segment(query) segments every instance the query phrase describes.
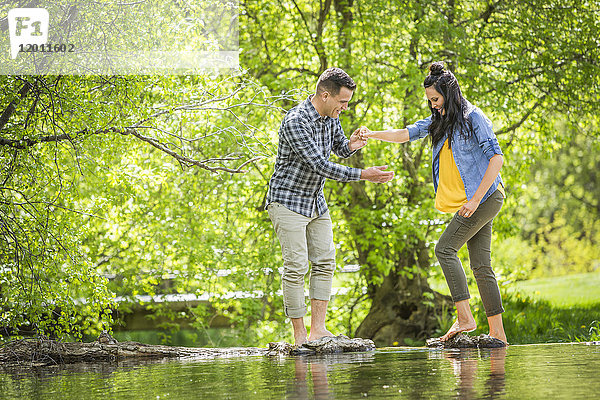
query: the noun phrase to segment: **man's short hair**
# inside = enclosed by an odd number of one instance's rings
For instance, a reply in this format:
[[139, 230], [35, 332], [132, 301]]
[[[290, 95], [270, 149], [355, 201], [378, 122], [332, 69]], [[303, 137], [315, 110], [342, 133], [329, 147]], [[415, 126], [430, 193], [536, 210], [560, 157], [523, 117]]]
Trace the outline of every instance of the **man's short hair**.
[[316, 92], [319, 93], [326, 91], [334, 96], [339, 94], [341, 87], [345, 87], [353, 91], [356, 89], [356, 84], [352, 78], [343, 70], [339, 68], [328, 68], [320, 76], [316, 86]]

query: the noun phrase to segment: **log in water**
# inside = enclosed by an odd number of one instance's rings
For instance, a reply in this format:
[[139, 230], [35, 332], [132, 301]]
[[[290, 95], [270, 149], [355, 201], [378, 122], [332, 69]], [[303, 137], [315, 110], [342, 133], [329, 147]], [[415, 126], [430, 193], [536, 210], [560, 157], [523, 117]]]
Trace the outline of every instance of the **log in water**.
[[118, 342], [104, 331], [97, 340], [89, 343], [71, 342], [62, 342], [43, 338], [27, 339], [15, 341], [9, 343], [0, 348], [0, 362], [6, 363], [15, 362], [25, 362], [33, 366], [86, 362], [159, 359], [168, 358], [191, 359], [205, 359], [246, 356], [276, 356], [357, 352], [371, 351], [375, 350], [375, 345], [371, 340], [357, 338], [351, 339], [343, 335], [335, 337], [328, 337], [306, 343], [302, 346], [293, 346], [284, 342], [269, 343], [269, 348], [247, 347], [209, 348], [180, 347], [160, 345], [152, 345], [135, 342]]

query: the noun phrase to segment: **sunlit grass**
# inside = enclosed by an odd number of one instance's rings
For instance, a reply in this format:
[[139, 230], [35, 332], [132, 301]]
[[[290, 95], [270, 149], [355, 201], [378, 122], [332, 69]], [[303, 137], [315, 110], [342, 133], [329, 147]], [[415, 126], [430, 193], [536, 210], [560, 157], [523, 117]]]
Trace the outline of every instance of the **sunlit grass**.
[[[600, 273], [581, 274], [543, 278], [502, 284], [501, 289], [505, 311], [503, 318], [505, 329], [510, 343], [515, 344], [585, 341], [600, 340]], [[476, 335], [488, 332], [487, 319], [474, 280], [471, 278], [469, 288], [472, 298], [470, 303], [479, 328], [472, 334]], [[443, 278], [433, 280], [430, 284], [434, 289], [446, 294], [450, 294]]]
[[535, 279], [517, 282], [511, 285], [508, 289], [536, 299], [541, 299], [549, 301], [553, 306], [585, 306], [600, 303], [600, 272], [588, 273]]

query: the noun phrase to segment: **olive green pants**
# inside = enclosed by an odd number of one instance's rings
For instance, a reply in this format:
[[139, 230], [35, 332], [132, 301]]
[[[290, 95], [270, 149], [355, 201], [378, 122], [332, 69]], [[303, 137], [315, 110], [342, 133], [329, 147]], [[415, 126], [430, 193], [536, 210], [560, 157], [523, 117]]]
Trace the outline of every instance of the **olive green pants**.
[[465, 272], [456, 252], [467, 242], [470, 263], [487, 316], [492, 316], [504, 312], [499, 289], [495, 275], [491, 267], [491, 248], [492, 226], [493, 220], [500, 210], [503, 204], [504, 198], [501, 192], [496, 191], [482, 203], [471, 217], [465, 218], [456, 213], [441, 236], [435, 248], [435, 253], [443, 271], [454, 302], [470, 299]]
[[328, 211], [322, 215], [310, 218], [294, 212], [279, 203], [271, 203], [268, 207], [268, 212], [281, 245], [283, 262], [283, 271], [282, 278], [284, 309], [287, 316], [291, 318], [301, 318], [307, 313], [304, 290], [304, 280], [309, 268], [309, 260], [312, 266], [309, 282], [309, 299], [324, 300], [329, 301], [332, 287], [332, 277], [336, 266], [335, 261], [335, 247], [333, 241], [332, 223]]

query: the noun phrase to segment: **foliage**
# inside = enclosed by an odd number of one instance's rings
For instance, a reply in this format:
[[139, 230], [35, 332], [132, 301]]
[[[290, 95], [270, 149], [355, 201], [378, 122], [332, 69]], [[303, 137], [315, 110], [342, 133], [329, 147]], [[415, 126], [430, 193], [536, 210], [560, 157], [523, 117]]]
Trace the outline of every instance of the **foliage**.
[[[214, 198], [224, 185], [244, 191], [245, 184], [242, 180], [220, 175], [207, 178], [185, 167], [196, 166], [211, 171], [242, 172], [243, 166], [270, 151], [261, 140], [261, 131], [252, 124], [280, 114], [274, 102], [282, 97], [270, 98], [260, 87], [236, 78], [215, 80], [208, 77], [34, 77], [30, 79], [3, 77], [3, 109], [13, 109], [2, 130], [2, 234], [2, 325], [12, 333], [28, 331], [56, 335], [71, 334], [79, 338], [82, 332], [110, 327], [112, 322], [108, 307], [115, 293], [120, 296], [153, 295], [162, 278], [175, 272], [182, 283], [175, 292], [188, 288], [190, 281], [209, 280], [230, 256], [226, 248], [234, 245], [220, 240], [228, 235], [226, 224], [231, 218], [229, 205], [241, 199], [242, 195], [224, 200]], [[21, 99], [11, 96], [21, 88], [29, 88], [30, 93]], [[212, 216], [215, 206], [224, 210], [221, 221]], [[208, 267], [199, 275], [195, 269], [201, 262]], [[246, 250], [260, 255], [265, 246]], [[261, 202], [250, 192], [247, 201]], [[224, 294], [228, 286], [217, 289]], [[115, 282], [106, 284], [106, 276]], [[247, 227], [248, 220], [238, 222]]]
[[524, 206], [518, 209], [523, 210], [527, 207], [530, 211], [516, 213], [516, 217], [523, 222], [523, 236], [528, 239], [536, 254], [530, 269], [532, 277], [571, 273], [590, 272], [600, 267], [600, 191], [598, 166], [600, 162], [600, 145], [597, 140], [599, 129], [592, 119], [585, 127], [583, 125], [560, 127], [563, 136], [568, 137], [569, 145], [550, 153], [536, 162], [531, 169], [531, 177], [527, 183], [529, 196], [519, 202]]
[[[55, 49], [61, 45], [68, 50], [55, 54], [51, 52], [20, 52], [15, 60], [3, 60], [2, 72], [21, 75], [30, 74], [42, 75], [51, 74], [146, 74], [170, 72], [185, 73], [197, 73], [203, 70], [201, 52], [213, 53], [222, 50], [235, 50], [237, 46], [237, 5], [231, 2], [214, 1], [190, 2], [168, 2], [153, 0], [125, 3], [102, 1], [71, 0], [67, 3], [55, 0], [46, 0], [41, 5], [49, 12], [48, 46]], [[9, 10], [26, 6], [22, 1], [13, 0], [0, 3], [0, 14], [3, 18], [1, 30], [6, 31], [8, 27], [6, 15]], [[4, 49], [10, 48], [9, 35], [0, 35], [0, 46]], [[41, 2], [27, 3], [31, 8]], [[184, 55], [183, 50], [195, 50]], [[207, 70], [210, 62], [205, 64]]]
[[[119, 303], [116, 318], [141, 303], [165, 323], [165, 341], [182, 318], [204, 333], [219, 314], [241, 333], [240, 343], [257, 344], [289, 337], [289, 328], [281, 306], [279, 245], [263, 207], [276, 149], [278, 128], [283, 112], [308, 95], [322, 69], [341, 65], [359, 83], [349, 111], [340, 120], [348, 133], [361, 124], [373, 128], [402, 127], [428, 114], [421, 87], [428, 63], [443, 59], [456, 74], [467, 97], [493, 120], [506, 159], [502, 172], [509, 196], [496, 222], [495, 260], [504, 279], [528, 278], [532, 268], [548, 272], [546, 257], [568, 256], [559, 273], [587, 268], [597, 257], [598, 219], [586, 203], [598, 204], [596, 191], [598, 117], [595, 102], [600, 94], [598, 59], [599, 18], [596, 3], [576, 0], [541, 2], [399, 1], [242, 2], [240, 41], [243, 75], [226, 78], [211, 76], [163, 77], [148, 76], [0, 77], [0, 155], [2, 167], [0, 191], [1, 232], [0, 277], [1, 326], [55, 335], [93, 333], [110, 326], [112, 317], [105, 312], [111, 303]], [[339, 265], [361, 264], [360, 273], [335, 285], [343, 291], [331, 303], [330, 329], [352, 334], [377, 306], [402, 311], [408, 295], [440, 325], [447, 317], [426, 279], [439, 276], [432, 249], [448, 218], [433, 210], [429, 144], [425, 141], [404, 145], [372, 143], [344, 163], [358, 167], [386, 164], [398, 175], [389, 185], [327, 183], [325, 193], [332, 212]], [[190, 295], [200, 302], [174, 312], [164, 300], [166, 295]], [[535, 322], [506, 313], [513, 327], [532, 322], [531, 337], [552, 325], [546, 318]], [[432, 334], [432, 326], [423, 324], [418, 335]], [[530, 307], [509, 297], [515, 309]], [[576, 254], [583, 260], [571, 266]]]
[[[529, 168], [536, 159], [561, 146], [568, 146], [569, 138], [556, 129], [556, 121], [593, 126], [597, 118], [594, 102], [600, 93], [598, 66], [598, 11], [595, 3], [514, 1], [502, 2], [442, 1], [368, 2], [336, 0], [318, 3], [285, 1], [267, 5], [259, 2], [246, 2], [240, 41], [243, 62], [251, 74], [275, 91], [292, 87], [310, 88], [321, 71], [330, 66], [340, 66], [356, 78], [358, 86], [349, 111], [341, 119], [348, 132], [363, 123], [373, 129], [404, 126], [428, 115], [421, 87], [429, 62], [443, 59], [456, 74], [466, 97], [482, 109], [493, 122], [506, 158], [502, 173], [508, 193], [505, 209], [495, 222], [496, 230], [507, 235], [517, 235], [521, 221], [513, 211], [525, 196]], [[431, 155], [427, 142], [404, 145], [371, 143], [348, 163], [358, 167], [386, 164], [398, 174], [390, 185], [328, 183], [328, 201], [336, 218], [336, 239], [340, 244], [339, 259], [346, 263], [360, 263], [370, 300], [392, 298], [403, 288], [421, 298], [425, 306], [426, 285], [416, 284], [416, 278], [429, 276], [435, 263], [432, 248], [447, 219], [433, 210], [430, 170]], [[392, 308], [382, 314], [391, 315], [401, 308], [402, 299], [387, 305], [379, 300], [372, 302], [373, 330], [381, 329], [386, 323], [374, 315], [382, 308]], [[528, 273], [518, 268], [517, 278], [525, 277]], [[400, 282], [414, 282], [409, 290]], [[582, 38], [579, 28], [591, 34]], [[396, 288], [388, 296], [383, 293], [391, 287]], [[386, 286], [386, 279], [395, 282]]]

